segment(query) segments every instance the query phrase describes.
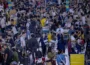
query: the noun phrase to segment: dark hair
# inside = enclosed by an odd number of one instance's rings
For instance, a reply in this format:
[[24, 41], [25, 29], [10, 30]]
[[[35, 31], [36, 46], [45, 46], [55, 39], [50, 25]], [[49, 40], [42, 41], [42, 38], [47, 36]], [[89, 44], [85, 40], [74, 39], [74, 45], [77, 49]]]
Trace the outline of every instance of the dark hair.
[[14, 21], [12, 18], [11, 21]]
[[58, 50], [58, 54], [61, 54], [62, 52], [62, 50]]
[[1, 42], [2, 42], [1, 38], [0, 41]]
[[75, 33], [73, 32], [70, 34], [73, 35]]
[[89, 18], [89, 15], [87, 15], [87, 18]]
[[85, 16], [83, 15], [85, 14], [81, 13], [82, 16]]
[[9, 45], [5, 44], [3, 45], [7, 47]]
[[23, 31], [22, 34], [25, 34], [27, 32]]
[[84, 33], [82, 29], [81, 32], [82, 35]]
[[35, 36], [32, 32], [31, 37], [35, 37]]
[[16, 51], [16, 49], [14, 48], [11, 49], [14, 51]]
[[8, 34], [7, 37], [11, 37], [12, 36]]

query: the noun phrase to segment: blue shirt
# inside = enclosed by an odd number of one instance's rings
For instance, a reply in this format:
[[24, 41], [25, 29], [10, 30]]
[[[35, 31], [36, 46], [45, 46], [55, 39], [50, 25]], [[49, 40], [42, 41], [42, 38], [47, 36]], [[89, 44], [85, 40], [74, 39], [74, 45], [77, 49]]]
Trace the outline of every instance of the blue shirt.
[[60, 62], [61, 64], [62, 60], [65, 61], [66, 61], [65, 56], [64, 54], [60, 54], [56, 56], [56, 60], [58, 64], [59, 65]]

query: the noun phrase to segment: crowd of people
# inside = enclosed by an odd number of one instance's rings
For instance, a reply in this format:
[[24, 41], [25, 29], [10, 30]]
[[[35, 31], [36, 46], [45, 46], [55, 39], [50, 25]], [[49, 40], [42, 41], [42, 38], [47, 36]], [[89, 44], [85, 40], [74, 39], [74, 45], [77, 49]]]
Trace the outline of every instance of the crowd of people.
[[[66, 5], [66, 4], [64, 0], [60, 0], [60, 1], [59, 5], [57, 2], [59, 1], [53, 2], [51, 0], [45, 3], [45, 1], [43, 0], [5, 0], [1, 0], [0, 5], [0, 65], [16, 65], [20, 64], [27, 65], [35, 65], [33, 64], [40, 65], [61, 65], [65, 65], [66, 61], [65, 56], [67, 56], [63, 53], [65, 53], [65, 49], [68, 48], [69, 56], [71, 55], [69, 54], [79, 54], [83, 53], [82, 51], [89, 49], [90, 37], [90, 1], [88, 0], [82, 3], [74, 2], [73, 5], [71, 1], [69, 4], [69, 9], [67, 12]], [[9, 5], [10, 4], [12, 5]]]

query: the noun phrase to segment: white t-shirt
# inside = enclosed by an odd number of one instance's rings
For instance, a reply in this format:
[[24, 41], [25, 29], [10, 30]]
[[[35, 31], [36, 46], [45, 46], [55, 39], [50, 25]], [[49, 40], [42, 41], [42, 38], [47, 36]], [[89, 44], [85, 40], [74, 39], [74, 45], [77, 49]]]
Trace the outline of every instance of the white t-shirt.
[[64, 33], [64, 29], [62, 28], [57, 28], [56, 33], [60, 33], [63, 34]]
[[25, 39], [22, 35], [20, 39], [21, 43], [21, 47], [25, 47], [26, 46], [25, 41]]
[[47, 19], [46, 24], [49, 24], [49, 20], [48, 21]]
[[81, 40], [82, 39], [78, 39], [77, 41], [79, 45], [81, 41]]
[[76, 41], [75, 37], [71, 35], [71, 42], [75, 42]]
[[71, 23], [67, 22], [65, 25], [65, 27], [69, 27], [67, 28], [71, 27]]
[[83, 16], [82, 19], [83, 24], [85, 24], [85, 20], [86, 22], [85, 16]]
[[14, 27], [13, 25], [12, 30], [14, 34], [14, 35], [18, 33], [18, 32], [15, 26]]
[[68, 14], [66, 12], [63, 12], [62, 16], [64, 17]]
[[55, 16], [56, 14], [57, 13], [53, 11], [52, 14], [52, 16]]
[[5, 18], [2, 18], [0, 24], [2, 28], [5, 28], [6, 25]]
[[74, 19], [76, 19], [78, 16], [79, 15], [74, 15]]
[[29, 29], [30, 23], [31, 22], [27, 22], [26, 25], [27, 29]]
[[68, 11], [73, 14], [75, 12], [73, 11], [75, 10], [71, 9]]
[[74, 36], [72, 34], [70, 38], [71, 38], [71, 46], [74, 47], [75, 47], [76, 43], [76, 40]]

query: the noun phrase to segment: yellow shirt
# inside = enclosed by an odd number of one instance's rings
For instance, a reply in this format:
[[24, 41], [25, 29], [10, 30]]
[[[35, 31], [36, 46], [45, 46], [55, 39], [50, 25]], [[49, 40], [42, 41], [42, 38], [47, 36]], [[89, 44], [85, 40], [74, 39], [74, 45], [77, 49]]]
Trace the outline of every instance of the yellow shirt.
[[41, 26], [44, 27], [45, 26], [46, 18], [42, 18], [44, 19], [41, 19]]
[[17, 23], [15, 19], [13, 24], [16, 25]]
[[78, 37], [82, 37], [80, 38], [84, 39], [84, 34], [78, 34]]
[[84, 37], [84, 34], [82, 34], [81, 37], [82, 39], [86, 39]]
[[48, 35], [48, 41], [49, 43], [52, 39], [52, 36], [50, 32]]
[[16, 20], [12, 21], [11, 22], [12, 25], [16, 25], [17, 24]]

